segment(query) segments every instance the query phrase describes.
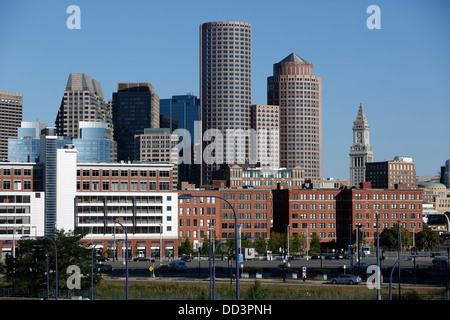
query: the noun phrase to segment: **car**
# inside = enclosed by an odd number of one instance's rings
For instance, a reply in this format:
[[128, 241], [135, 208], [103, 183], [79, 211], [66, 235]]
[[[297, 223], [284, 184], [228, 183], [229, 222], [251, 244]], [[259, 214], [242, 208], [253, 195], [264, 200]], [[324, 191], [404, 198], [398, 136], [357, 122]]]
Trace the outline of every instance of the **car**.
[[97, 258], [97, 261], [101, 261], [101, 262], [105, 261], [109, 261], [109, 258], [104, 256], [101, 256]]
[[97, 266], [99, 271], [102, 272], [112, 272], [113, 270], [113, 269], [112, 265], [106, 264], [100, 264], [98, 265]]
[[161, 272], [168, 272], [172, 271], [172, 268], [168, 265], [162, 265], [156, 269], [158, 270], [156, 271]]
[[185, 261], [181, 260], [175, 260], [177, 261], [172, 261], [170, 265], [171, 269], [174, 271], [180, 272], [184, 272], [186, 269], [186, 265]]
[[134, 261], [150, 261], [150, 259], [145, 257], [138, 257], [134, 258]]
[[361, 277], [355, 275], [347, 274], [342, 274], [330, 279], [330, 282], [333, 284], [357, 284], [362, 282], [362, 281]]
[[180, 259], [186, 262], [190, 262], [191, 260], [191, 258], [189, 256], [185, 256]]
[[354, 268], [367, 268], [368, 266], [366, 263], [362, 262], [358, 262], [354, 264]]
[[344, 254], [340, 253], [336, 253], [334, 254], [335, 258], [336, 259], [344, 259]]
[[444, 256], [445, 257], [442, 253], [438, 252], [434, 253], [432, 253], [432, 257], [436, 257], [434, 258], [439, 257], [443, 257]]
[[325, 258], [327, 260], [332, 260], [336, 259], [336, 256], [334, 255], [329, 254], [331, 255], [326, 255]]
[[315, 254], [310, 258], [313, 259], [322, 259], [322, 255], [320, 254]]

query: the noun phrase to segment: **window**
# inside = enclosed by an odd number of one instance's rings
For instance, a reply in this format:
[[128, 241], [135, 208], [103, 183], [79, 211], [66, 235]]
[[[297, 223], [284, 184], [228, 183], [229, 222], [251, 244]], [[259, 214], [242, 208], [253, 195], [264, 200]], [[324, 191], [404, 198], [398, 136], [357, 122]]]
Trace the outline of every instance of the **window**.
[[159, 182], [159, 190], [170, 190], [170, 183], [168, 182]]
[[119, 185], [118, 181], [112, 181], [111, 184], [111, 191], [118, 191], [119, 189]]
[[170, 172], [168, 171], [159, 171], [159, 177], [170, 177]]

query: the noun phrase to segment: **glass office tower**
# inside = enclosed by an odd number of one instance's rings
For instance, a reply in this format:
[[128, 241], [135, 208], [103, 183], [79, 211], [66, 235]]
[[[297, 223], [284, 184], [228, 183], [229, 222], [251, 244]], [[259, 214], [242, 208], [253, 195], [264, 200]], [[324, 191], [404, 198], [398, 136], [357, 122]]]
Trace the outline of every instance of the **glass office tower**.
[[160, 115], [167, 119], [165, 123], [160, 122], [160, 127], [163, 128], [166, 124], [172, 133], [175, 129], [182, 128], [188, 130], [191, 136], [191, 142], [198, 140], [199, 136], [197, 130], [199, 129], [195, 127], [196, 121], [200, 121], [200, 99], [193, 95], [189, 94], [185, 95], [176, 95], [169, 99], [160, 99]]
[[112, 106], [114, 133], [114, 139], [117, 144], [117, 161], [134, 161], [134, 139], [135, 135], [143, 134], [145, 128], [159, 128], [160, 120], [160, 103], [159, 98], [155, 91], [154, 87], [149, 83], [119, 83], [117, 92], [113, 92]]

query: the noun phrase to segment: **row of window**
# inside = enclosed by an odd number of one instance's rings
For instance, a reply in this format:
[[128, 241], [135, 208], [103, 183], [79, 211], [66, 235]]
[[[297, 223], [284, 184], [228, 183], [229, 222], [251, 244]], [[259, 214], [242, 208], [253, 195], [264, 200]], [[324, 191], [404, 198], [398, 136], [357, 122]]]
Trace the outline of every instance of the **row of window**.
[[[77, 176], [90, 177], [90, 176], [95, 177], [99, 177], [101, 171], [102, 177], [120, 177], [126, 177], [130, 176], [131, 177], [157, 177], [157, 170], [115, 170], [117, 169], [110, 170], [84, 169], [82, 170], [77, 170]], [[170, 177], [170, 170], [158, 170], [158, 177]]]
[[16, 168], [12, 169], [8, 168], [3, 168], [2, 171], [2, 175], [5, 176], [11, 176], [12, 171], [15, 177], [16, 176], [22, 176], [22, 172], [23, 172], [23, 176], [31, 176], [32, 172], [32, 169], [24, 168], [25, 169], [20, 168]]
[[[129, 182], [127, 181], [102, 181], [101, 183], [102, 187], [101, 191], [150, 191], [155, 190], [166, 191], [170, 190], [170, 182], [162, 181], [159, 182], [159, 189], [157, 189], [157, 182], [151, 181], [133, 181]], [[77, 191], [100, 191], [100, 181], [93, 181], [85, 180], [83, 181], [77, 181]]]

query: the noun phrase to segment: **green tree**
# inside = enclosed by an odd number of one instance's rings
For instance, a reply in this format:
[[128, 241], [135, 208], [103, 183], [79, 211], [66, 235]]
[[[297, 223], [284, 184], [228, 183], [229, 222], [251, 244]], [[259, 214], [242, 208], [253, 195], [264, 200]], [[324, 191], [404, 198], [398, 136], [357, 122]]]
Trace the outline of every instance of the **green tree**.
[[310, 250], [308, 250], [312, 253], [317, 253], [321, 251], [321, 248], [320, 239], [317, 235], [313, 235], [311, 236], [310, 245]]
[[438, 233], [434, 231], [427, 225], [423, 225], [423, 230], [417, 234], [416, 238], [415, 239], [416, 246], [422, 248], [426, 249], [430, 249], [432, 246], [436, 246], [440, 244], [441, 242], [441, 238], [440, 238]]
[[266, 240], [264, 238], [260, 237], [259, 237], [255, 239], [253, 244], [255, 248], [256, 252], [258, 252], [258, 254], [264, 254], [264, 253], [266, 250]]
[[[398, 247], [398, 240], [399, 226], [398, 224], [394, 224], [390, 229], [384, 229], [383, 231], [380, 235], [380, 243], [382, 246], [393, 247]], [[404, 248], [412, 245], [412, 235], [407, 229], [402, 226], [400, 226], [401, 247]]]
[[291, 237], [290, 238], [290, 251], [293, 252], [300, 252], [302, 247], [302, 241], [301, 237], [297, 234], [296, 234]]
[[193, 251], [192, 246], [188, 238], [186, 238], [184, 242], [182, 242], [179, 248], [179, 254], [184, 255], [188, 255], [192, 254]]
[[[49, 276], [50, 288], [55, 288], [55, 283], [56, 279], [55, 272], [55, 247], [52, 241], [44, 237], [40, 237], [35, 239], [23, 239], [19, 240], [15, 253], [15, 257], [7, 258], [5, 266], [5, 277], [7, 282], [11, 284], [14, 288], [21, 289], [28, 288], [32, 291], [46, 288], [47, 259], [46, 255], [48, 251], [49, 267]], [[74, 231], [65, 233], [64, 230], [55, 230], [48, 238], [52, 239], [56, 245], [57, 250], [58, 274], [58, 288], [67, 288], [67, 279], [73, 274], [67, 273], [68, 267], [74, 265], [80, 268], [81, 278], [81, 289], [88, 290], [91, 285], [91, 256], [92, 250], [79, 241], [87, 234], [79, 229]], [[94, 285], [100, 282], [101, 278], [96, 267], [94, 269]]]

